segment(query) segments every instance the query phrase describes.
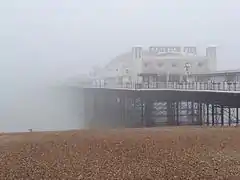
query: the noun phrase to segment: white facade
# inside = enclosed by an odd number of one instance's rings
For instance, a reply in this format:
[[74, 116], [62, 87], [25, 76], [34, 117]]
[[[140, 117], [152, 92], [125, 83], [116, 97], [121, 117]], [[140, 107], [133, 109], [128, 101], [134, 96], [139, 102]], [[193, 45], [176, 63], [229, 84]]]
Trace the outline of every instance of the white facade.
[[[119, 79], [120, 76], [125, 81], [139, 81], [139, 74], [150, 74], [167, 75], [172, 74], [181, 76], [187, 73], [192, 74], [197, 74], [208, 73], [216, 70], [216, 47], [210, 47], [206, 48], [206, 55], [201, 56], [197, 55], [197, 47], [151, 47], [150, 46], [148, 50], [144, 50], [141, 46], [132, 47], [132, 51], [123, 54], [118, 56], [109, 63], [103, 68], [95, 72], [96, 77], [103, 79]], [[188, 69], [186, 69], [186, 65], [188, 65]]]

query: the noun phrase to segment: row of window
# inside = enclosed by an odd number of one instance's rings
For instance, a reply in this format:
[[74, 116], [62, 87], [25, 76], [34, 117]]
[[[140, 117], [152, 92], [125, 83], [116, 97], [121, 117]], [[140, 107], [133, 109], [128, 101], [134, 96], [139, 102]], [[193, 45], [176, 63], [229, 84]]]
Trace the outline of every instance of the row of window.
[[[201, 67], [205, 64], [202, 62], [198, 62], [197, 65], [199, 67]], [[177, 63], [172, 63], [172, 65], [170, 66], [175, 67], [179, 67]], [[164, 66], [164, 63], [158, 63], [158, 67], [160, 67], [160, 68]], [[147, 67], [152, 64], [146, 62], [145, 64], [144, 62], [144, 66]], [[191, 66], [192, 66], [191, 63], [187, 63]]]
[[[127, 68], [125, 68], [125, 73], [128, 74], [129, 73], [129, 69]], [[118, 72], [120, 70], [118, 68], [114, 71]]]

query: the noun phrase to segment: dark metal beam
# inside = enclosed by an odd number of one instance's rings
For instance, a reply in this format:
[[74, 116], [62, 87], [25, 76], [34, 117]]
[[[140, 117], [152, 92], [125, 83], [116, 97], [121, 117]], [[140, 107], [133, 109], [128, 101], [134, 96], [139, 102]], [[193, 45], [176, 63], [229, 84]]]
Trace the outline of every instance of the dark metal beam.
[[231, 126], [231, 108], [229, 106], [228, 111], [228, 119], [229, 117], [228, 121], [228, 125]]
[[239, 122], [239, 108], [237, 106], [236, 111], [236, 123], [238, 126]]
[[207, 108], [207, 126], [209, 126], [209, 104], [208, 103], [206, 104]]
[[192, 100], [191, 105], [191, 113], [192, 123], [194, 123], [195, 116], [194, 107], [194, 102]]
[[215, 124], [214, 120], [215, 122], [215, 105], [214, 104], [210, 105], [212, 106], [212, 126], [216, 125]]
[[221, 106], [221, 126], [224, 126], [224, 106]]
[[176, 104], [176, 122], [179, 127], [179, 101], [177, 101]]
[[203, 110], [202, 112], [203, 109], [202, 108], [203, 104], [199, 102], [198, 101], [199, 105], [199, 112], [198, 110], [199, 116], [198, 115], [199, 119], [199, 124], [202, 125], [203, 124], [203, 120], [202, 116]]

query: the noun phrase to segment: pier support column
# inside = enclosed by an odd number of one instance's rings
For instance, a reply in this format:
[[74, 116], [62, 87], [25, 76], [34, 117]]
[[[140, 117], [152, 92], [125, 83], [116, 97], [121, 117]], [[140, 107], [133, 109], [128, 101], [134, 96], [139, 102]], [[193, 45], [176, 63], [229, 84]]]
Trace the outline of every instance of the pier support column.
[[194, 102], [192, 100], [191, 102], [191, 118], [192, 124], [194, 124], [195, 118], [194, 106]]
[[175, 125], [175, 119], [174, 116], [175, 118], [174, 113], [173, 102], [169, 101], [167, 103], [167, 120], [169, 125]]
[[221, 105], [221, 126], [224, 126], [224, 107], [225, 106]]
[[122, 95], [120, 101], [121, 103], [120, 104], [121, 108], [120, 106], [121, 110], [120, 108], [121, 116], [122, 117], [118, 120], [121, 121], [117, 123], [120, 124], [121, 124], [121, 126], [124, 125], [122, 126], [127, 126], [126, 117], [127, 108], [126, 105], [126, 96], [124, 95]]
[[202, 103], [201, 102], [198, 102], [198, 125], [202, 125], [203, 123], [203, 119], [202, 112], [203, 114]]
[[212, 107], [211, 106], [212, 110], [212, 126], [216, 125], [215, 124], [215, 105], [214, 104], [211, 105]]
[[145, 101], [145, 108], [144, 119], [145, 125], [146, 127], [150, 127], [154, 126], [153, 117], [152, 118], [153, 106], [153, 101], [149, 99], [148, 99], [146, 100]]
[[228, 121], [228, 125], [231, 126], [232, 121], [231, 123], [232, 119], [231, 121], [231, 108], [229, 106], [228, 111], [228, 119], [229, 117]]
[[180, 125], [179, 120], [179, 101], [177, 101], [176, 104], [176, 123], [178, 127]]
[[206, 121], [207, 125], [208, 127], [209, 125], [209, 104], [207, 102], [206, 106], [206, 110], [207, 108], [206, 112], [207, 110], [206, 114], [207, 118], [206, 116], [207, 122]]
[[239, 121], [239, 108], [236, 108], [236, 124], [238, 127]]
[[141, 99], [141, 125], [143, 128], [145, 124], [144, 123], [144, 104], [142, 96]]

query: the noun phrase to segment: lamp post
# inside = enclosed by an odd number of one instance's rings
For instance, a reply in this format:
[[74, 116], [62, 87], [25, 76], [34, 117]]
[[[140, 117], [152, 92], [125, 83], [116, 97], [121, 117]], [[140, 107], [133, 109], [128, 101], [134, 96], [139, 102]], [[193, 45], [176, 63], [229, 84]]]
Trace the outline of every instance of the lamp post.
[[131, 83], [129, 73], [129, 69], [127, 68], [125, 68], [125, 70], [124, 74], [126, 79], [125, 78], [127, 88], [129, 88], [129, 86]]
[[187, 83], [189, 81], [188, 77], [189, 78], [190, 71], [189, 71], [191, 67], [191, 64], [187, 62], [188, 63], [185, 63], [184, 67], [186, 75], [186, 79]]

